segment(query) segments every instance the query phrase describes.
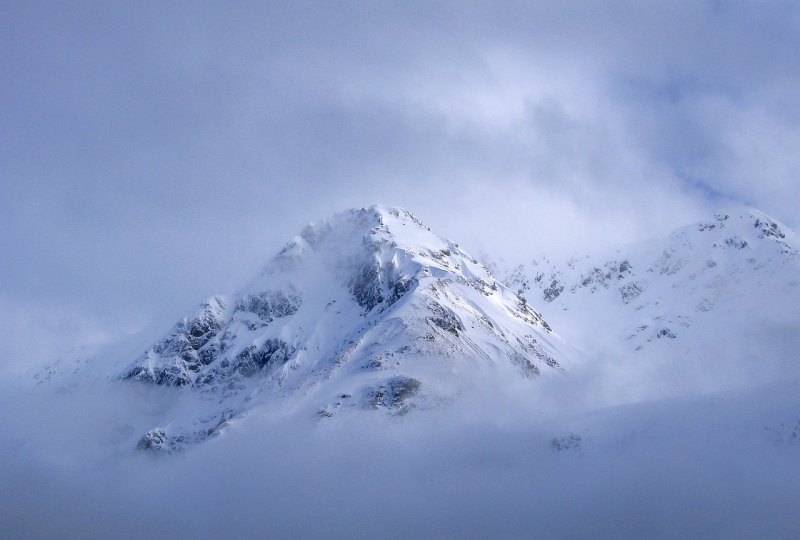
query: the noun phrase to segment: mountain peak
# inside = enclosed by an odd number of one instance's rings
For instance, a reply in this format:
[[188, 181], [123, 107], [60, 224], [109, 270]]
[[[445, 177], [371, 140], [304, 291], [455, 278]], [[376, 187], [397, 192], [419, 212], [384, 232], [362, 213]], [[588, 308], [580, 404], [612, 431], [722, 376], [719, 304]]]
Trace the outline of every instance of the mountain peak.
[[762, 229], [764, 224], [771, 229], [775, 229], [781, 232], [784, 230], [791, 231], [788, 227], [766, 213], [757, 209], [745, 206], [733, 206], [731, 207], [723, 207], [714, 212], [713, 217], [686, 227], [680, 228], [675, 232], [688, 228], [696, 227], [705, 230], [738, 228], [745, 229], [749, 228]]
[[327, 219], [309, 224], [302, 232], [301, 236], [311, 235], [312, 239], [317, 231], [321, 230], [341, 228], [348, 229], [361, 229], [367, 232], [375, 228], [382, 229], [386, 231], [401, 232], [400, 228], [409, 225], [419, 229], [431, 231], [420, 219], [410, 212], [402, 208], [377, 204], [366, 207], [349, 209], [335, 214]]
[[429, 227], [411, 213], [401, 208], [381, 205], [373, 205], [365, 208], [354, 208], [336, 214], [326, 219], [311, 223], [304, 228], [299, 235], [292, 239], [279, 254], [278, 258], [296, 258], [309, 251], [323, 251], [332, 247], [337, 250], [347, 247], [358, 249], [360, 244], [389, 244], [393, 243], [395, 247], [401, 245], [409, 248], [415, 245], [441, 244], [441, 239], [431, 232]]
[[214, 296], [192, 316], [185, 318], [130, 366], [121, 377], [158, 385], [188, 387], [188, 395], [212, 395], [224, 409], [207, 413], [203, 418], [169, 419], [172, 429], [156, 428], [140, 441], [140, 447], [172, 450], [188, 441], [203, 440], [259, 402], [290, 395], [308, 401], [324, 418], [348, 409], [378, 409], [395, 415], [453, 397], [474, 374], [488, 368], [515, 377], [534, 377], [547, 371], [560, 372], [561, 342], [541, 316], [523, 298], [498, 282], [478, 261], [455, 244], [436, 235], [408, 210], [378, 205], [346, 211], [307, 226], [266, 266], [265, 271], [226, 302]]
[[670, 237], [674, 243], [670, 250], [680, 250], [691, 244], [696, 251], [701, 246], [708, 250], [735, 249], [740, 250], [744, 253], [751, 253], [755, 250], [767, 253], [779, 253], [785, 256], [793, 257], [797, 255], [800, 244], [796, 235], [791, 229], [760, 210], [747, 207], [732, 207], [721, 209], [714, 213], [713, 218], [675, 230]]

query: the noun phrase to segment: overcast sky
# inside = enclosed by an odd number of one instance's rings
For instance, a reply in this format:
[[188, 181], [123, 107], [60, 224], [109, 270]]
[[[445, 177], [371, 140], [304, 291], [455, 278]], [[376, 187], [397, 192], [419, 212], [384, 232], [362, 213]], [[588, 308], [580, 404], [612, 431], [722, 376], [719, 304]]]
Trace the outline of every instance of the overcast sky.
[[[594, 2], [478, 3], [462, 2], [347, 2], [225, 3], [4, 2], [0, 8], [0, 242], [0, 324], [18, 339], [8, 354], [47, 354], [71, 343], [110, 338], [154, 322], [164, 325], [210, 294], [238, 287], [304, 224], [345, 208], [378, 202], [409, 208], [440, 233], [472, 250], [509, 258], [547, 251], [555, 254], [659, 235], [727, 204], [750, 204], [796, 228], [800, 222], [800, 7], [790, 2]], [[52, 333], [46, 342], [37, 337], [42, 329]]]

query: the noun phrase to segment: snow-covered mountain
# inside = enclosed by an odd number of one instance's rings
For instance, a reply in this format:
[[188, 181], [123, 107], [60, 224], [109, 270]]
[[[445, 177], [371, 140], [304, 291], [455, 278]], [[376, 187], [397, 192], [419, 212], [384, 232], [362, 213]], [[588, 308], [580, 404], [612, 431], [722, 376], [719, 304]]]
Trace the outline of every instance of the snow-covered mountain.
[[[681, 382], [663, 380], [663, 395], [684, 391], [720, 390], [774, 375], [774, 358], [787, 357], [787, 348], [800, 346], [800, 240], [795, 232], [761, 212], [744, 207], [718, 211], [706, 221], [679, 228], [667, 237], [619, 249], [609, 257], [580, 257], [557, 264], [544, 257], [497, 273], [507, 285], [537, 306], [565, 340], [599, 363], [615, 363], [622, 377], [640, 366], [662, 364], [648, 376], [656, 379], [668, 372], [685, 374]], [[645, 385], [648, 392], [653, 392], [653, 384]]]
[[[557, 263], [542, 259], [490, 273], [455, 244], [437, 237], [405, 210], [376, 207], [346, 212], [308, 227], [236, 294], [211, 297], [159, 338], [158, 330], [117, 339], [98, 350], [65, 351], [33, 381], [9, 379], [0, 395], [2, 479], [10, 494], [0, 522], [10, 536], [57, 536], [79, 516], [108, 516], [79, 527], [76, 536], [232, 536], [325, 537], [345, 531], [358, 538], [380, 530], [397, 537], [591, 537], [704, 536], [796, 538], [800, 474], [800, 264], [798, 235], [782, 224], [750, 209], [730, 209], [672, 233], [610, 253]], [[536, 251], [536, 237], [515, 232], [521, 257]], [[171, 459], [151, 459], [191, 445], [193, 449]], [[353, 508], [368, 509], [369, 521], [353, 520]], [[38, 520], [40, 507], [62, 512]]]
[[231, 421], [258, 405], [303, 407], [325, 419], [346, 410], [372, 409], [395, 415], [445, 402], [468, 390], [488, 370], [518, 378], [560, 373], [567, 348], [525, 298], [496, 280], [486, 269], [455, 243], [440, 238], [409, 212], [401, 209], [375, 206], [346, 212], [307, 227], [280, 252], [253, 281], [233, 296], [214, 296], [181, 321], [122, 372], [121, 378], [148, 384], [176, 388], [176, 402], [162, 422], [139, 439], [138, 448], [172, 451], [215, 435]]

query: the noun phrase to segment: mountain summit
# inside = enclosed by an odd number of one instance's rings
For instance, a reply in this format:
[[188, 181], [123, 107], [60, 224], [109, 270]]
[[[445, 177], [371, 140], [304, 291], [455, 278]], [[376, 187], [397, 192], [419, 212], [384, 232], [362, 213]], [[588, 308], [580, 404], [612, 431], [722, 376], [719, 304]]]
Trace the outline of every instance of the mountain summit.
[[511, 376], [532, 378], [547, 372], [559, 373], [563, 346], [544, 319], [521, 296], [496, 280], [485, 268], [453, 242], [440, 238], [410, 212], [397, 208], [374, 206], [343, 212], [327, 220], [311, 224], [281, 250], [249, 285], [230, 297], [214, 296], [181, 321], [123, 372], [120, 377], [155, 385], [180, 387], [181, 396], [162, 427], [153, 428], [138, 441], [139, 448], [172, 451], [219, 433], [223, 427], [255, 406], [278, 399], [304, 406], [324, 419], [346, 410], [374, 410], [396, 415], [456, 397], [482, 370], [505, 371]]

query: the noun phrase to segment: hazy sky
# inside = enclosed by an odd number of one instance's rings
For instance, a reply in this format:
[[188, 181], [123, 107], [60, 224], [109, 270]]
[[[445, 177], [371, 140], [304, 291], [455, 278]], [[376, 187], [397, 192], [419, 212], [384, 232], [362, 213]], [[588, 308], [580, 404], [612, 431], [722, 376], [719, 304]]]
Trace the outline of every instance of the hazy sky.
[[[0, 325], [18, 338], [9, 355], [62, 349], [61, 337], [77, 343], [134, 331], [150, 321], [165, 325], [205, 296], [237, 287], [304, 224], [345, 208], [379, 202], [409, 208], [440, 233], [476, 252], [487, 251], [507, 258], [546, 251], [556, 253], [661, 234], [728, 203], [753, 205], [797, 228], [800, 192], [800, 6], [789, 2], [596, 2], [455, 2], [118, 3], [110, 2], [4, 2], [0, 8], [0, 232]], [[45, 328], [54, 339], [24, 338]]]

